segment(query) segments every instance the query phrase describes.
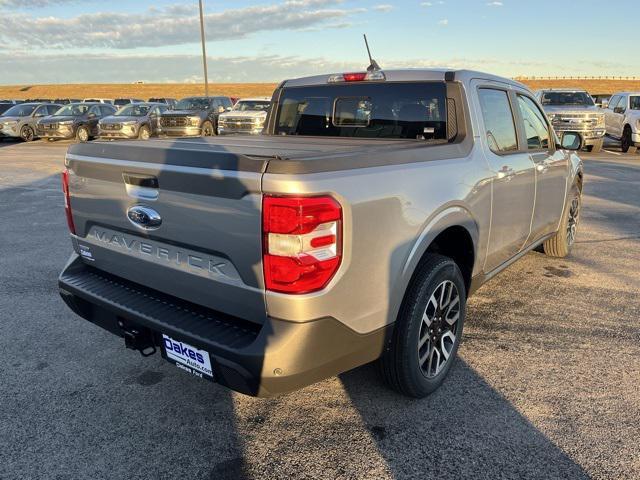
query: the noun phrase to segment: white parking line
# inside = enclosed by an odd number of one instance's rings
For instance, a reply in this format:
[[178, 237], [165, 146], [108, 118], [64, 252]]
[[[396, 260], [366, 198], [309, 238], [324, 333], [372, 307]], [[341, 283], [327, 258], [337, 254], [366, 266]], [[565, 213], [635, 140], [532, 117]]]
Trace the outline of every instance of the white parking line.
[[613, 154], [617, 156], [622, 156], [622, 154], [620, 153], [604, 149], [606, 150], [603, 151], [607, 151], [605, 152]]

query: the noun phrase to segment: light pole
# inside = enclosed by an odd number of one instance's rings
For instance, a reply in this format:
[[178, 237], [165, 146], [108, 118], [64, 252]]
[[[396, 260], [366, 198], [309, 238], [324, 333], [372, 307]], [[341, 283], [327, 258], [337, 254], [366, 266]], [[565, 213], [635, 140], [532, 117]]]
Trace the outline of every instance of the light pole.
[[200, 23], [201, 35], [202, 50], [203, 62], [204, 74], [205, 90], [205, 94], [208, 98], [209, 95], [208, 76], [206, 49], [205, 34], [204, 23], [203, 4], [203, 0], [199, 0]]

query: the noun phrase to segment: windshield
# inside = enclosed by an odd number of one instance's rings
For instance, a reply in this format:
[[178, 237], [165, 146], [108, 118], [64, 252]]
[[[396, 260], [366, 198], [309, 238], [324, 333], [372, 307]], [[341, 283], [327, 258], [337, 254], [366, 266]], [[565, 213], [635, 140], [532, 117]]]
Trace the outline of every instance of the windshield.
[[575, 92], [563, 92], [558, 91], [554, 92], [545, 92], [542, 96], [542, 105], [570, 105], [591, 106], [595, 105], [591, 97], [588, 93], [579, 91]]
[[446, 117], [446, 86], [444, 82], [406, 83], [364, 83], [285, 88], [280, 98], [275, 129], [275, 133], [281, 135], [297, 135], [434, 140], [447, 141]]
[[633, 110], [640, 110], [640, 96], [631, 96], [630, 99], [630, 109]]
[[148, 114], [151, 107], [149, 105], [139, 104], [130, 104], [124, 107], [123, 107], [114, 114], [116, 116], [125, 116], [142, 117]]
[[85, 104], [72, 104], [63, 107], [55, 112], [54, 116], [81, 116], [85, 114], [89, 110], [90, 106]]
[[270, 101], [265, 100], [263, 101], [239, 101], [233, 108], [234, 111], [267, 111], [270, 106]]
[[16, 105], [9, 109], [3, 114], [6, 116], [12, 116], [19, 117], [30, 116], [33, 112], [37, 106], [35, 105]]
[[186, 98], [179, 101], [176, 106], [176, 110], [205, 110], [209, 108], [210, 104], [210, 100], [206, 98], [201, 98], [195, 97], [193, 98]]

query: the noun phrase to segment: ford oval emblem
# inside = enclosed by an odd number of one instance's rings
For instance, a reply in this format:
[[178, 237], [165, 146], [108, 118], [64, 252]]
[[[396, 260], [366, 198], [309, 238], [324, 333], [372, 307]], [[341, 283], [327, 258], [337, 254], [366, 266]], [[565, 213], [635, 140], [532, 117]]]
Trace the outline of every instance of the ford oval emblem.
[[149, 207], [141, 205], [137, 205], [129, 208], [127, 214], [128, 219], [137, 227], [147, 230], [156, 229], [162, 224], [162, 220], [158, 212]]

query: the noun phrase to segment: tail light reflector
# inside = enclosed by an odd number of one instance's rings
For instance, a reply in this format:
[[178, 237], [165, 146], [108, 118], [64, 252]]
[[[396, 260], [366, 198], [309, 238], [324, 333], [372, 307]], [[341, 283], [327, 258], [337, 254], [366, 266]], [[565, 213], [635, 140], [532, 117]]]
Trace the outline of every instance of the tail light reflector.
[[70, 200], [69, 185], [69, 172], [66, 168], [61, 174], [62, 182], [62, 186], [64, 197], [64, 204], [66, 217], [69, 229], [71, 233], [75, 235], [76, 233], [75, 227], [72, 215]]
[[323, 289], [333, 277], [340, 265], [342, 252], [342, 208], [336, 200], [327, 196], [305, 197], [283, 196], [264, 196], [263, 201], [263, 258], [265, 285], [268, 290], [284, 293], [295, 294], [309, 293]]

